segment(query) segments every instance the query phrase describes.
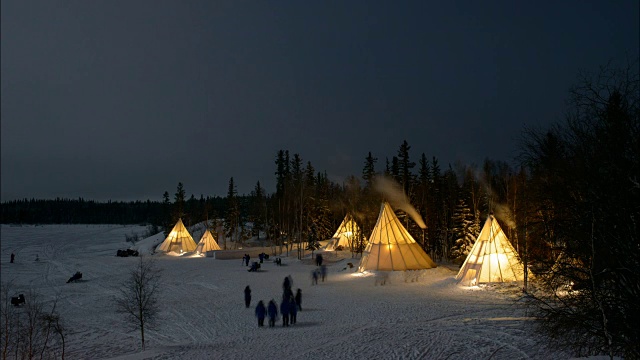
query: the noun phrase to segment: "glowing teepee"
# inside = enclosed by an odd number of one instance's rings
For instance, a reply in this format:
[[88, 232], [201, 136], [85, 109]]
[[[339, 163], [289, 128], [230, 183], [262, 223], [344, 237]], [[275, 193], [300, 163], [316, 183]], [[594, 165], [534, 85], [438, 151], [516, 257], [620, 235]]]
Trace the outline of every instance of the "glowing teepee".
[[388, 203], [384, 202], [381, 207], [380, 213], [376, 224], [369, 239], [369, 243], [363, 253], [362, 259], [360, 263], [358, 271], [396, 271], [426, 269], [433, 268], [437, 266], [403, 226], [398, 219]]
[[524, 268], [515, 250], [492, 214], [487, 219], [475, 243], [458, 273], [455, 279], [464, 284], [472, 286], [482, 283], [498, 282], [519, 281], [524, 280]]
[[188, 231], [181, 220], [180, 218], [175, 226], [164, 241], [157, 247], [156, 251], [171, 252], [182, 253], [191, 252], [196, 249], [196, 244]]
[[217, 250], [221, 250], [221, 248], [215, 240], [209, 230], [207, 229], [200, 240], [196, 248], [196, 252], [199, 254], [203, 254], [207, 252], [208, 251]]
[[347, 214], [340, 225], [330, 241], [325, 248], [327, 250], [335, 250], [338, 246], [342, 246], [343, 249], [349, 249], [355, 236], [360, 230], [357, 224], [351, 216]]

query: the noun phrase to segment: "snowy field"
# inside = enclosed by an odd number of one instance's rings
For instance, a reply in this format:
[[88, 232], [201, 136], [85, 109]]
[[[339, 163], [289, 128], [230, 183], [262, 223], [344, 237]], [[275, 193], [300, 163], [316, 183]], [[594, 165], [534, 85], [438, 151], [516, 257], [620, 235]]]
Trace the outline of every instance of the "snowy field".
[[[310, 273], [315, 267], [311, 259], [297, 260], [295, 256], [283, 257], [284, 266], [279, 267], [270, 261], [265, 262], [260, 272], [250, 274], [240, 260], [218, 260], [202, 257], [176, 257], [153, 254], [163, 272], [160, 318], [155, 328], [147, 332], [147, 350], [141, 352], [139, 332], [128, 330], [121, 314], [116, 314], [113, 299], [119, 284], [139, 259], [115, 257], [117, 249], [128, 248], [124, 234], [145, 233], [145, 227], [106, 225], [57, 225], [16, 227], [1, 225], [1, 268], [2, 282], [14, 281], [13, 293], [35, 290], [45, 299], [59, 298], [58, 309], [70, 331], [67, 335], [67, 359], [394, 359], [569, 359], [570, 355], [548, 348], [544, 339], [533, 332], [533, 322], [518, 304], [518, 285], [470, 289], [456, 285], [454, 271], [444, 267], [405, 274], [401, 272], [392, 273], [385, 286], [376, 286], [375, 277], [354, 273], [358, 263], [346, 251], [343, 256], [324, 254], [329, 273], [327, 281], [312, 287]], [[258, 328], [253, 309], [258, 300], [281, 299], [283, 278], [288, 275], [293, 277], [293, 289], [302, 288], [302, 308], [295, 326], [283, 328], [280, 320], [276, 328]], [[160, 234], [137, 243], [138, 250], [148, 253], [153, 244], [161, 241]], [[248, 309], [244, 307], [243, 290], [247, 284], [252, 288], [252, 306]], [[66, 284], [67, 279], [78, 270], [83, 273], [83, 282]], [[16, 264], [8, 263], [11, 251], [16, 252]], [[356, 265], [353, 269], [343, 270], [349, 261]]]

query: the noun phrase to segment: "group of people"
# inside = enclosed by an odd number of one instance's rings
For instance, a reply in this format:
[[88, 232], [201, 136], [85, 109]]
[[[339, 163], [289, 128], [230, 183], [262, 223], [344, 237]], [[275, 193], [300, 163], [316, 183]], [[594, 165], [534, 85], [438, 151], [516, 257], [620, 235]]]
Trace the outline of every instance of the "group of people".
[[[297, 312], [301, 310], [301, 289], [298, 288], [295, 295], [293, 294], [292, 287], [293, 280], [290, 275], [284, 278], [282, 300], [278, 311], [277, 303], [272, 298], [266, 307], [262, 300], [259, 301], [255, 310], [255, 314], [258, 320], [258, 326], [260, 327], [264, 326], [264, 321], [267, 316], [269, 320], [269, 327], [274, 327], [279, 313], [282, 317], [282, 326], [285, 327], [296, 324], [297, 320]], [[245, 304], [247, 308], [250, 307], [251, 291], [248, 285], [245, 289]]]

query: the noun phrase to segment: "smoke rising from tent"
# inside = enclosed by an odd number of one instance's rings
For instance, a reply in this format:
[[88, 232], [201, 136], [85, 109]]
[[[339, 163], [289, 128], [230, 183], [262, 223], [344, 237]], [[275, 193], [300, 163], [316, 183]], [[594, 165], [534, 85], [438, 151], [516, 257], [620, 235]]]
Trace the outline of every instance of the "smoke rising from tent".
[[494, 213], [496, 217], [504, 222], [508, 227], [512, 229], [516, 228], [516, 224], [513, 218], [513, 215], [510, 209], [507, 205], [499, 204], [495, 205], [494, 206]]
[[382, 176], [376, 176], [373, 186], [375, 190], [382, 194], [389, 203], [395, 208], [405, 211], [417, 224], [420, 228], [425, 229], [426, 225], [421, 216], [414, 207], [410, 204], [409, 200], [400, 185], [392, 179]]

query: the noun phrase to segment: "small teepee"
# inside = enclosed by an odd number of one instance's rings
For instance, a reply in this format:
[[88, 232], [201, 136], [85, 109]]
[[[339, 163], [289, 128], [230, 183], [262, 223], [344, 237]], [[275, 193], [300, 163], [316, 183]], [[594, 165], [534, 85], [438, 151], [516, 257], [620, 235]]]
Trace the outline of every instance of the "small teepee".
[[360, 231], [360, 230], [357, 224], [350, 214], [347, 214], [340, 225], [335, 233], [325, 248], [325, 250], [335, 250], [338, 246], [342, 246], [343, 249], [349, 249], [356, 233]]
[[455, 279], [465, 285], [473, 286], [483, 283], [499, 282], [520, 281], [524, 280], [524, 268], [515, 250], [492, 214], [487, 219], [475, 243], [458, 273]]
[[402, 225], [388, 203], [384, 202], [381, 207], [380, 213], [376, 224], [369, 239], [369, 243], [364, 251], [358, 270], [359, 272], [368, 271], [397, 271], [426, 269], [433, 268], [437, 266], [432, 260]]
[[222, 250], [218, 244], [213, 237], [209, 230], [207, 229], [200, 240], [196, 248], [196, 252], [199, 254], [206, 254], [207, 251], [218, 250]]
[[181, 220], [180, 218], [164, 241], [157, 247], [156, 251], [182, 253], [191, 252], [196, 249], [196, 244], [188, 231]]

